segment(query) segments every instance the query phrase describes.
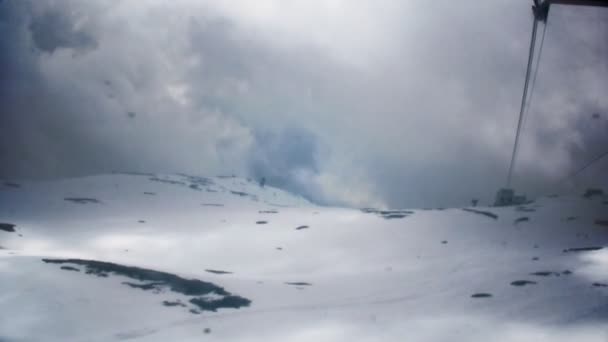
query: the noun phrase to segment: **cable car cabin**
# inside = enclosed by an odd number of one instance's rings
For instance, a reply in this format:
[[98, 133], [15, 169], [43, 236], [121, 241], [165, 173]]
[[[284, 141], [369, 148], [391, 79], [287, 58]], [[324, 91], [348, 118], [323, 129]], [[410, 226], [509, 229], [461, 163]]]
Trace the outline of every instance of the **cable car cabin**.
[[524, 204], [528, 201], [525, 195], [516, 195], [513, 189], [507, 188], [502, 188], [497, 192], [495, 201], [494, 206], [500, 207], [502, 206], [519, 205]]

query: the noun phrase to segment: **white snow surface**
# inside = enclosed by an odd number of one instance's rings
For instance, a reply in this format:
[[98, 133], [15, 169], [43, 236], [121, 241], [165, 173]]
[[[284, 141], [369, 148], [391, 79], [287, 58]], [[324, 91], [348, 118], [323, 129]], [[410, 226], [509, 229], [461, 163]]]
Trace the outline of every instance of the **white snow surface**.
[[[0, 231], [0, 342], [12, 341], [463, 341], [608, 341], [608, 285], [608, 253], [608, 233], [601, 221], [608, 221], [608, 198], [600, 196], [589, 199], [574, 195], [540, 198], [524, 207], [474, 208], [498, 215], [496, 219], [457, 208], [424, 210], [415, 208], [403, 218], [385, 219], [382, 214], [355, 209], [318, 206], [288, 192], [235, 177], [196, 177], [181, 175], [113, 174], [44, 182], [0, 182], [0, 223], [14, 224], [15, 232]], [[95, 260], [171, 273], [180, 277], [212, 283], [251, 301], [250, 306], [192, 313], [191, 297], [165, 288], [152, 292], [127, 286], [122, 282], [142, 283], [115, 273], [102, 278], [85, 272], [84, 265], [44, 263], [42, 258]], [[178, 300], [186, 306], [165, 306], [162, 302]], [[223, 298], [214, 292], [205, 296], [207, 301]], [[524, 286], [511, 285], [516, 280], [534, 281]], [[594, 250], [566, 251], [570, 248], [598, 247]], [[476, 293], [492, 294], [486, 298], [471, 298]], [[68, 198], [92, 199], [81, 204]], [[551, 272], [545, 276], [531, 274], [540, 271]], [[232, 273], [212, 273], [205, 270], [218, 270]], [[60, 269], [68, 265], [80, 271]], [[525, 216], [529, 221], [514, 222]]]

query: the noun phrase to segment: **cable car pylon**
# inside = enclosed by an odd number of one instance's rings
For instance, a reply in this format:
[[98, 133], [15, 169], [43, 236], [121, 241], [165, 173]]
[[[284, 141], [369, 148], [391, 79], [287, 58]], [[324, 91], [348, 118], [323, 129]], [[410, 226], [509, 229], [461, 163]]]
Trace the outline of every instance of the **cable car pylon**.
[[[497, 193], [494, 205], [499, 206], [515, 205], [524, 203], [526, 200], [526, 196], [516, 196], [512, 184], [513, 173], [515, 165], [521, 131], [523, 117], [524, 117], [527, 100], [528, 89], [534, 56], [538, 25], [541, 22], [546, 25], [551, 4], [560, 5], [589, 6], [608, 7], [608, 0], [533, 0], [532, 12], [533, 14], [533, 26], [531, 36], [528, 60], [520, 109], [511, 160], [509, 166], [507, 178], [506, 187], [499, 189]], [[540, 53], [538, 59], [540, 60]]]

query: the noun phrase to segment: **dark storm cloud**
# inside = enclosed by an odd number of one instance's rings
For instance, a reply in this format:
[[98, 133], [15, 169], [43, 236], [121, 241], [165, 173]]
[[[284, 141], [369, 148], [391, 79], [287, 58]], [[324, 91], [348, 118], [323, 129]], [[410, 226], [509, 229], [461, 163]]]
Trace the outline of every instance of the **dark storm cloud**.
[[59, 48], [69, 48], [79, 50], [84, 50], [94, 48], [98, 45], [95, 39], [89, 32], [76, 28], [73, 18], [70, 18], [68, 12], [62, 11], [58, 9], [51, 9], [36, 17], [32, 17], [29, 28], [34, 45], [39, 49], [46, 52], [52, 53]]
[[[488, 202], [496, 189], [504, 184], [519, 106], [531, 26], [528, 1], [346, 2], [334, 8], [325, 3], [268, 1], [261, 8], [247, 2], [234, 6], [221, 2], [89, 2], [65, 1], [0, 2], [1, 117], [0, 156], [2, 178], [59, 177], [120, 170], [201, 173], [231, 173], [267, 178], [269, 182], [326, 203], [372, 204], [396, 206], [440, 206], [468, 203], [473, 196]], [[533, 102], [526, 124], [515, 174], [515, 186], [532, 194], [556, 191], [562, 178], [606, 145], [605, 132], [588, 111], [608, 112], [603, 95], [608, 79], [601, 71], [607, 52], [601, 48], [601, 25], [589, 18], [608, 19], [605, 12], [556, 8], [552, 10]], [[598, 183], [597, 169], [587, 176], [585, 184]]]
[[[91, 104], [84, 98], [78, 100], [79, 90], [66, 88], [45, 77], [40, 66], [40, 60], [46, 58], [34, 52], [37, 43], [44, 44], [39, 47], [52, 52], [59, 48], [80, 50], [93, 46], [89, 38], [74, 38], [80, 35], [65, 29], [72, 26], [67, 17], [63, 17], [57, 12], [50, 17], [35, 17], [30, 2], [7, 2], [2, 5], [2, 39], [0, 45], [3, 75], [0, 81], [2, 112], [1, 122], [2, 132], [0, 139], [0, 160], [3, 166], [2, 175], [6, 177], [27, 177], [77, 173], [82, 171], [93, 172], [113, 163], [108, 158], [100, 158], [95, 152], [90, 150], [88, 144], [96, 145], [94, 139], [87, 138], [86, 128], [91, 122], [82, 118], [82, 114]], [[35, 43], [34, 38], [37, 33], [45, 41]], [[115, 156], [120, 156], [120, 151], [114, 151]], [[42, 20], [43, 24], [38, 25], [38, 19]]]
[[[86, 34], [90, 39], [76, 39], [68, 28], [74, 28], [85, 19], [97, 15], [102, 19], [104, 13], [100, 7], [91, 3], [73, 2], [11, 2], [2, 7], [4, 36], [14, 38], [2, 40], [2, 59], [6, 62], [2, 70], [8, 76], [1, 79], [2, 118], [1, 153], [2, 170], [0, 176], [5, 178], [58, 177], [107, 172], [114, 170], [137, 170], [152, 169], [168, 172], [186, 171], [195, 172], [210, 164], [232, 163], [235, 151], [246, 147], [247, 131], [212, 109], [181, 108], [161, 89], [171, 72], [157, 66], [161, 63], [155, 43], [139, 40], [136, 46], [133, 37], [108, 41], [101, 52], [91, 43], [113, 29], [121, 33], [130, 27], [123, 21], [101, 24], [107, 26]], [[57, 48], [51, 53], [38, 53], [38, 42], [34, 40], [36, 21], [42, 17], [46, 25], [59, 22], [58, 27], [48, 27], [46, 31], [56, 31], [48, 34], [44, 49]], [[39, 13], [56, 13], [71, 9], [73, 15], [51, 20]], [[220, 172], [220, 168], [209, 167], [208, 172]], [[139, 113], [133, 119], [124, 113]], [[202, 125], [192, 125], [192, 120], [197, 120]]]

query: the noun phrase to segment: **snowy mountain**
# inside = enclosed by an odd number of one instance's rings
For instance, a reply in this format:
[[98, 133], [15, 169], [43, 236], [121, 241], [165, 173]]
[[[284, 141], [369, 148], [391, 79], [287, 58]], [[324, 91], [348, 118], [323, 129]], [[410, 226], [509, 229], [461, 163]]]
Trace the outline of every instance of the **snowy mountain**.
[[320, 207], [288, 192], [235, 177], [197, 177], [185, 175], [116, 174], [43, 182], [0, 182], [0, 326], [0, 341], [203, 341], [489, 341], [604, 341], [608, 340], [608, 219], [608, 198], [603, 195], [546, 197], [518, 207], [390, 210]]

